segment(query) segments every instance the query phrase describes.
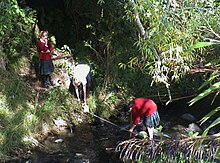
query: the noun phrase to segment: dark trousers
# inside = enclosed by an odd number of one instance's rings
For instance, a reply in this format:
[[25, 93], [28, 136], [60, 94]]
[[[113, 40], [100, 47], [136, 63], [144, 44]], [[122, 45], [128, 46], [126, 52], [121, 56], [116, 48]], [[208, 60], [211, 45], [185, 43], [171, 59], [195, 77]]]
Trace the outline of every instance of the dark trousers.
[[[92, 78], [91, 73], [89, 73], [86, 78], [87, 82], [86, 86], [87, 92], [88, 94], [88, 90], [90, 90], [92, 86]], [[79, 99], [80, 97], [81, 102], [84, 102], [84, 95], [82, 82], [78, 87], [79, 95]], [[76, 91], [73, 85], [73, 79], [71, 79], [70, 88], [69, 86], [69, 91], [74, 94], [75, 98], [76, 96]]]
[[51, 83], [50, 75], [41, 75], [41, 79], [43, 87], [47, 88], [53, 85]]
[[51, 83], [50, 75], [54, 70], [54, 66], [52, 61], [51, 59], [49, 60], [40, 60], [39, 65], [39, 74], [40, 74], [43, 87], [48, 88], [53, 85]]

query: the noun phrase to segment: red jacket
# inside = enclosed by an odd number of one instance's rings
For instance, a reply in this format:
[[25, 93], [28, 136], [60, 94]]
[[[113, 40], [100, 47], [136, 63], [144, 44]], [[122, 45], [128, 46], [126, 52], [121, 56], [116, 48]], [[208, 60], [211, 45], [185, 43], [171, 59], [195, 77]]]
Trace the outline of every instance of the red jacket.
[[[52, 56], [52, 53], [53, 49], [52, 45], [48, 40], [48, 46], [45, 46], [45, 43], [44, 43], [39, 40], [37, 40], [37, 47], [39, 54], [39, 59], [42, 60], [50, 60]], [[49, 52], [46, 51], [50, 50], [49, 51]]]
[[133, 120], [133, 124], [137, 125], [139, 122], [141, 117], [147, 117], [152, 115], [157, 109], [157, 107], [156, 103], [152, 100], [147, 98], [135, 98], [132, 108], [131, 113], [132, 111]]

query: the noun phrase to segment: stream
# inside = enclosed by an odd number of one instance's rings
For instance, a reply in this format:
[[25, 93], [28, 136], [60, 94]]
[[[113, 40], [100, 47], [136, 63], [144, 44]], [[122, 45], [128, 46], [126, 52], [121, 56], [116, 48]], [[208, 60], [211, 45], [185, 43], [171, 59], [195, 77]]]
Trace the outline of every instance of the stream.
[[117, 158], [117, 154], [113, 152], [115, 147], [121, 140], [124, 140], [128, 135], [125, 133], [120, 133], [121, 131], [110, 125], [102, 122], [98, 124], [83, 124], [74, 128], [73, 132], [63, 135], [49, 135], [44, 141], [44, 146], [47, 148], [43, 150], [35, 150], [31, 156], [27, 161], [35, 163], [67, 163], [65, 162], [72, 163], [107, 163], [116, 162], [120, 163], [121, 161]]
[[[69, 130], [63, 134], [51, 134], [46, 137], [43, 142], [44, 148], [43, 150], [39, 148], [34, 150], [31, 154], [29, 158], [19, 160], [18, 162], [37, 163], [103, 163], [122, 163], [118, 156], [118, 153], [115, 152], [115, 147], [121, 142], [125, 140], [129, 139], [129, 133], [120, 129], [120, 128], [116, 126], [126, 127], [129, 123], [129, 116], [121, 112], [116, 118], [109, 120], [113, 123], [118, 124], [114, 126], [110, 123], [103, 121], [96, 117], [94, 117], [94, 122], [90, 123], [85, 123], [74, 127], [71, 131]], [[209, 112], [202, 106], [208, 106], [201, 103], [195, 107], [197, 108], [191, 109], [187, 108], [188, 104], [186, 102], [188, 101], [178, 101], [177, 103], [173, 103], [168, 106], [164, 107], [163, 106], [158, 108], [161, 118], [161, 123], [163, 127], [163, 132], [171, 136], [181, 134], [181, 130], [185, 130], [190, 123], [189, 120], [184, 119], [182, 115], [186, 114], [190, 117], [191, 115], [197, 120]], [[220, 132], [218, 125], [214, 130], [215, 133]], [[199, 111], [197, 110], [199, 106]]]

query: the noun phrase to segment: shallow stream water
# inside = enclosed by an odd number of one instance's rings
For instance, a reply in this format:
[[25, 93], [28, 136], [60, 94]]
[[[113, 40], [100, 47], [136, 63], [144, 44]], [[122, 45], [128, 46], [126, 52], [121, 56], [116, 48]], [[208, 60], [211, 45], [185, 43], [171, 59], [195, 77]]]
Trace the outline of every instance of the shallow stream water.
[[85, 124], [78, 126], [74, 129], [73, 133], [66, 135], [55, 135], [57, 136], [52, 135], [48, 136], [44, 143], [48, 149], [43, 151], [39, 150], [34, 151], [30, 159], [31, 162], [42, 163], [63, 163], [67, 162], [74, 163], [99, 163], [122, 162], [117, 158], [117, 154], [113, 151], [115, 147], [119, 141], [123, 140], [122, 136], [126, 136], [126, 134], [119, 134], [120, 131], [111, 126], [104, 124], [95, 125], [91, 124]]
[[[112, 119], [111, 122], [117, 124], [116, 126], [96, 118], [93, 123], [85, 123], [81, 125], [74, 127], [73, 131], [70, 131], [65, 134], [58, 135], [54, 134], [48, 135], [43, 142], [44, 146], [44, 150], [37, 149], [31, 154], [30, 158], [27, 159], [23, 162], [36, 163], [97, 163], [122, 163], [118, 156], [118, 154], [114, 151], [117, 145], [121, 142], [130, 138], [128, 132], [121, 130], [118, 126], [124, 127], [129, 124], [129, 116], [124, 114], [119, 114], [117, 118]], [[198, 120], [208, 112], [204, 106], [199, 106], [199, 110], [186, 108], [189, 105], [182, 101], [177, 102], [167, 107], [160, 107], [159, 111], [161, 118], [161, 123], [164, 128], [164, 132], [172, 136], [172, 134], [175, 135], [181, 130], [181, 127], [186, 127], [190, 123], [181, 119], [181, 115], [185, 113], [189, 113], [195, 117]], [[176, 126], [178, 129], [174, 129]]]

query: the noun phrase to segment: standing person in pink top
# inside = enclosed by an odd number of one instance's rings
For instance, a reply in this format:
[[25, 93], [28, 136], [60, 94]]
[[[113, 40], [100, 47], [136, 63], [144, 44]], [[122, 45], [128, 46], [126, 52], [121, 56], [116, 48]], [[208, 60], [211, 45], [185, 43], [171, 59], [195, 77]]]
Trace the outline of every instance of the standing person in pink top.
[[53, 49], [52, 44], [49, 42], [48, 37], [48, 32], [46, 31], [41, 31], [39, 37], [37, 41], [37, 48], [39, 55], [39, 72], [41, 76], [42, 82], [43, 87], [48, 88], [52, 86], [50, 79], [50, 75], [54, 70], [54, 66], [52, 61], [52, 57]]
[[144, 126], [147, 128], [148, 132], [150, 141], [151, 140], [153, 139], [153, 135], [154, 127], [158, 125], [159, 125], [160, 119], [160, 117], [157, 110], [157, 106], [155, 102], [152, 100], [148, 98], [135, 98], [130, 104], [125, 107], [125, 111], [131, 112], [133, 121], [133, 123], [129, 130], [130, 132], [134, 132], [133, 131], [139, 122], [142, 117], [144, 118], [143, 120]]

